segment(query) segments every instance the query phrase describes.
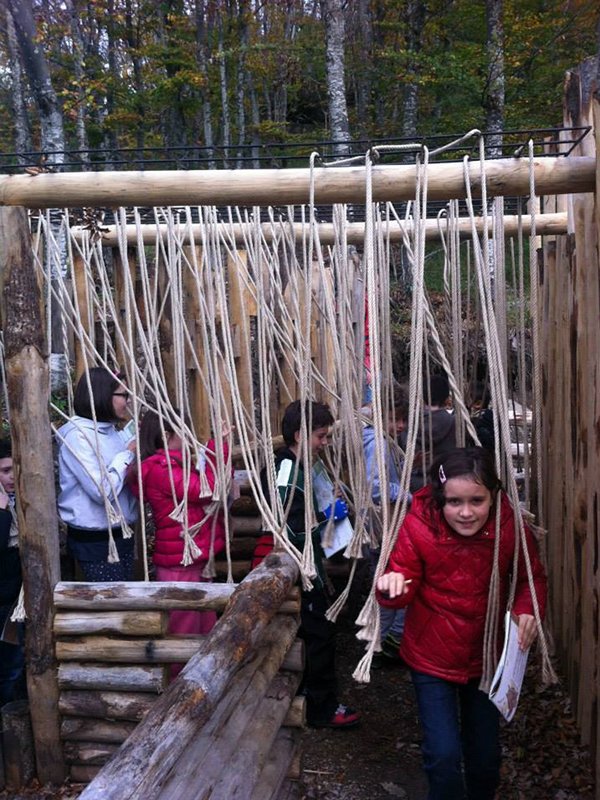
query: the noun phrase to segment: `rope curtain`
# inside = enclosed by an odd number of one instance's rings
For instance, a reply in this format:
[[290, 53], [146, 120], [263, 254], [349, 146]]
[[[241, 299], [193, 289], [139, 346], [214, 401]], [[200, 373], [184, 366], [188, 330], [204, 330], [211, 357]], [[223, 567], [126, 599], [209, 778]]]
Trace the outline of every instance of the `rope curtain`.
[[[306, 206], [262, 209], [201, 207], [153, 208], [154, 240], [142, 233], [141, 210], [120, 208], [114, 217], [118, 243], [110, 255], [95, 232], [81, 232], [66, 209], [60, 234], [40, 215], [35, 232], [36, 262], [48, 296], [60, 311], [63, 340], [75, 354], [79, 373], [95, 365], [125, 372], [135, 426], [149, 408], [164, 422], [182, 435], [185, 483], [192, 469], [210, 457], [217, 479], [211, 502], [226, 505], [231, 494], [230, 463], [223, 458], [223, 430], [229, 427], [264, 526], [300, 567], [304, 586], [309, 589], [316, 574], [309, 536], [303, 553], [291, 545], [285, 533], [286, 513], [276, 490], [272, 440], [279, 434], [282, 410], [293, 399], [329, 402], [336, 422], [326, 458], [333, 480], [353, 510], [354, 534], [343, 555], [354, 560], [349, 583], [329, 613], [333, 620], [347, 599], [358, 558], [375, 542], [368, 520], [374, 516], [384, 535], [375, 577], [382, 574], [408, 506], [405, 500], [389, 505], [384, 441], [393, 410], [394, 376], [389, 296], [395, 253], [388, 236], [390, 224], [402, 226], [404, 254], [412, 272], [410, 371], [408, 378], [409, 416], [401, 482], [405, 499], [413, 465], [429, 364], [443, 369], [449, 378], [460, 441], [478, 441], [464, 398], [473, 380], [468, 354], [477, 348], [477, 332], [461, 323], [473, 313], [479, 318], [489, 369], [489, 383], [495, 423], [497, 465], [524, 536], [519, 493], [512, 468], [507, 355], [511, 347], [507, 308], [502, 198], [490, 204], [492, 223], [478, 237], [467, 165], [465, 161], [466, 210], [473, 227], [467, 246], [458, 235], [459, 202], [451, 200], [438, 221], [443, 246], [446, 317], [441, 330], [431, 307], [425, 283], [428, 162], [440, 152], [414, 144], [400, 149], [413, 151], [418, 184], [415, 197], [402, 214], [394, 204], [373, 201], [371, 176], [381, 148], [367, 152], [360, 162], [366, 165], [364, 250], [362, 256], [347, 243], [346, 232], [353, 210], [341, 204], [333, 206], [334, 243], [322, 245], [314, 200], [316, 153], [311, 156], [310, 202]], [[372, 397], [370, 421], [375, 431], [382, 495], [381, 506], [373, 505], [362, 451], [365, 316], [368, 330]], [[515, 302], [518, 307], [521, 404], [525, 413], [524, 353], [526, 311], [523, 236], [521, 231], [512, 246]], [[373, 653], [379, 649], [379, 616], [373, 588], [357, 619], [359, 637], [367, 649], [353, 677], [366, 682]], [[172, 513], [185, 530], [187, 564], [196, 556], [184, 499]], [[311, 465], [309, 419], [301, 430], [300, 451], [305, 464]], [[65, 410], [54, 404], [55, 417], [67, 419], [72, 413], [73, 387], [68, 385]], [[497, 630], [489, 614], [485, 645], [490, 659]], [[67, 236], [68, 272], [60, 270], [60, 236]], [[487, 208], [483, 143], [480, 148], [482, 207]], [[533, 264], [531, 260], [530, 317], [536, 319]], [[552, 673], [536, 608], [547, 678]], [[489, 608], [498, 608], [498, 584], [493, 580]], [[539, 452], [536, 448], [537, 497], [541, 497]], [[314, 525], [313, 509], [306, 503], [306, 527]], [[205, 443], [214, 436], [216, 455], [207, 455]], [[229, 534], [227, 538], [228, 581], [232, 581]], [[214, 555], [211, 551], [205, 574], [214, 575]], [[135, 225], [136, 243], [128, 241], [126, 228]], [[311, 492], [311, 469], [305, 469], [306, 492]], [[539, 373], [534, 373], [534, 398], [539, 396]], [[147, 563], [145, 522], [142, 514], [144, 559]], [[300, 239], [293, 230], [298, 218], [303, 222]], [[260, 471], [266, 466], [267, 488], [261, 484]], [[528, 476], [524, 506], [530, 513]], [[528, 460], [527, 434], [520, 434]], [[480, 135], [473, 130], [460, 140]]]

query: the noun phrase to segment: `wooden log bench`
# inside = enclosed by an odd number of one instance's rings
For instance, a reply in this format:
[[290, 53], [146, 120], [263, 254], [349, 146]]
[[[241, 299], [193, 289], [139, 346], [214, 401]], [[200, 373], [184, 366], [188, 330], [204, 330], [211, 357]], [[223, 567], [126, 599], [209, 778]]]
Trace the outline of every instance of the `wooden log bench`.
[[[299, 735], [305, 721], [304, 698], [296, 695], [303, 669], [302, 643], [296, 638], [299, 622], [299, 589], [294, 585], [298, 571], [290, 557], [274, 552], [238, 586], [224, 584], [136, 583], [58, 583], [54, 594], [61, 736], [72, 781], [90, 782], [81, 798], [145, 798], [263, 798], [267, 800], [287, 791], [289, 777], [298, 777]], [[222, 614], [213, 631], [205, 637], [178, 637], [166, 635], [169, 609], [213, 609]], [[181, 661], [189, 663], [172, 683], [168, 684], [168, 664]]]

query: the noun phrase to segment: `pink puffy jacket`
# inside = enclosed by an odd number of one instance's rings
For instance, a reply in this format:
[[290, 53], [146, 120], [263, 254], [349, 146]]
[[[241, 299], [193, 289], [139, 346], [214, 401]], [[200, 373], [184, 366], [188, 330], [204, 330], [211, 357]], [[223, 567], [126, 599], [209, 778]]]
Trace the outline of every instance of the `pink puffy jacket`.
[[[144, 501], [150, 505], [155, 525], [155, 543], [153, 560], [156, 565], [167, 568], [180, 567], [184, 549], [184, 541], [181, 536], [182, 524], [171, 519], [170, 515], [184, 496], [184, 480], [182, 451], [162, 449], [142, 461], [141, 468]], [[221, 508], [203, 524], [193, 539], [202, 552], [196, 563], [206, 562], [209, 558], [211, 543], [215, 554], [224, 549], [225, 533], [223, 508]], [[188, 523], [189, 527], [203, 520], [212, 501], [211, 497], [200, 497], [201, 486], [200, 473], [192, 468], [187, 493]], [[215, 443], [212, 439], [207, 445], [206, 478], [212, 491], [215, 484], [215, 474], [211, 466], [211, 456], [215, 451]], [[133, 473], [129, 478], [129, 486], [135, 495], [139, 496], [138, 477]], [[228, 458], [228, 445], [224, 444], [224, 460]], [[168, 462], [170, 462], [173, 486], [169, 474]], [[173, 487], [175, 491], [176, 503], [174, 502]]]
[[[380, 604], [387, 607], [407, 607], [405, 626], [400, 652], [407, 664], [415, 670], [450, 681], [462, 683], [482, 675], [484, 630], [495, 542], [495, 512], [493, 508], [486, 526], [477, 534], [467, 538], [455, 533], [447, 524], [441, 512], [431, 505], [430, 487], [426, 486], [413, 495], [413, 502], [400, 531], [386, 571], [398, 571], [411, 581], [406, 594], [392, 600], [378, 592], [377, 597]], [[501, 533], [499, 553], [500, 591], [500, 614], [505, 613], [515, 544], [515, 529], [513, 509], [505, 495], [501, 493]], [[546, 580], [532, 535], [526, 528], [527, 545], [540, 612], [543, 618], [546, 602]], [[517, 585], [513, 608], [515, 614], [534, 614], [522, 550], [519, 557]]]

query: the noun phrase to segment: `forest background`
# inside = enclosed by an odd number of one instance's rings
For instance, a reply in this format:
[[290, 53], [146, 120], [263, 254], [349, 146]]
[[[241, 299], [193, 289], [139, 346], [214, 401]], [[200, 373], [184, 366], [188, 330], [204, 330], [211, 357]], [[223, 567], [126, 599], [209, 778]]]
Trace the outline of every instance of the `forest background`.
[[[0, 19], [0, 168], [6, 172], [34, 162], [55, 169], [111, 169], [127, 167], [194, 167], [305, 166], [316, 141], [325, 156], [364, 151], [373, 140], [421, 138], [457, 134], [476, 127], [492, 132], [549, 128], [560, 125], [564, 71], [598, 52], [600, 8], [596, 0], [228, 0], [2, 0]], [[166, 148], [180, 148], [164, 161]]]

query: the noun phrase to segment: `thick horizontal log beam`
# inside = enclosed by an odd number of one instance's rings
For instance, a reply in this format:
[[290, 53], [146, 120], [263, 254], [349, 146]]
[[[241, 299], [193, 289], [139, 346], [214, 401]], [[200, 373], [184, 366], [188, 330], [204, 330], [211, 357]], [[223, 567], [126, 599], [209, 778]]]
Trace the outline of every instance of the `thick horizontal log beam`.
[[118, 749], [119, 743], [93, 742], [82, 742], [70, 741], [64, 743], [64, 750], [65, 760], [67, 764], [77, 764], [83, 766], [100, 766], [106, 763]]
[[[116, 246], [123, 234], [130, 245], [137, 244], [140, 232], [145, 244], [154, 244], [158, 238], [167, 236], [169, 229], [166, 225], [142, 224], [139, 231], [136, 225], [127, 225], [122, 228], [110, 226], [101, 238], [104, 246]], [[541, 235], [559, 235], [567, 232], [567, 212], [538, 214], [535, 220], [536, 234]], [[280, 225], [267, 223], [260, 224], [261, 236], [268, 242], [284, 233], [300, 240], [306, 235], [307, 227], [300, 223], [290, 223], [284, 222]], [[238, 245], [243, 245], [248, 240], [252, 241], [256, 231], [255, 226], [237, 223], [229, 225], [221, 222], [218, 227], [218, 233], [227, 240], [233, 238]], [[517, 215], [504, 215], [504, 230], [506, 236], [514, 236], [518, 232], [520, 223], [524, 235], [529, 235], [531, 228], [531, 218], [525, 213], [520, 222]], [[405, 231], [411, 235], [414, 227], [411, 222], [400, 224], [395, 221], [378, 226], [388, 234], [391, 241], [401, 241]], [[359, 223], [346, 223], [344, 231], [349, 244], [360, 244], [364, 242], [365, 234], [365, 224]], [[440, 232], [445, 234], [447, 229], [445, 219], [440, 222], [436, 219], [427, 219], [425, 225], [425, 235], [428, 240], [440, 239]], [[188, 226], [181, 226], [176, 233], [183, 243], [189, 244], [192, 238], [195, 243], [202, 241], [202, 226], [195, 224], [191, 226], [191, 237]], [[336, 237], [336, 231], [333, 223], [319, 223], [317, 227], [319, 240], [324, 246], [334, 244]], [[461, 236], [469, 236], [472, 232], [471, 220], [467, 218], [459, 218], [456, 226]], [[71, 228], [73, 234], [77, 241], [90, 234], [82, 228]], [[475, 226], [478, 233], [483, 232], [484, 222], [483, 217], [476, 217]], [[213, 225], [204, 227], [209, 232], [213, 232]], [[488, 222], [491, 232], [492, 221], [489, 217]]]
[[166, 634], [168, 625], [168, 613], [164, 611], [112, 611], [84, 613], [80, 611], [56, 612], [54, 619], [54, 633], [58, 636], [78, 636], [88, 634], [120, 634], [126, 636], [154, 636], [161, 637]]
[[[149, 206], [160, 205], [228, 205], [261, 206], [309, 203], [311, 183], [310, 169], [293, 169], [114, 172], [98, 172], [0, 176], [0, 206], [22, 206], [30, 208]], [[536, 192], [540, 195], [591, 192], [595, 189], [595, 159], [590, 157], [549, 157], [533, 159]], [[366, 171], [363, 166], [314, 169], [315, 203], [322, 204], [365, 202]], [[525, 196], [529, 194], [530, 168], [528, 159], [487, 160], [485, 167], [488, 196]], [[372, 174], [372, 195], [374, 201], [400, 201], [415, 198], [416, 167], [407, 165], [394, 166], [374, 166]], [[430, 164], [428, 172], [428, 196], [432, 201], [466, 197], [462, 162]], [[468, 167], [474, 197], [481, 194], [481, 170], [479, 162], [471, 161]]]
[[121, 744], [133, 732], [137, 723], [124, 720], [111, 720], [99, 718], [65, 717], [61, 723], [61, 736], [63, 740], [112, 743]]
[[[57, 584], [54, 591], [54, 606], [61, 610], [80, 610], [89, 612], [151, 610], [208, 610], [223, 611], [237, 587], [237, 584], [213, 583], [143, 582], [132, 582], [104, 583], [62, 582]], [[279, 609], [279, 613], [297, 613], [300, 593], [298, 587], [292, 587]]]
[[158, 702], [156, 694], [90, 691], [62, 691], [59, 696], [59, 710], [63, 715], [95, 718], [116, 719], [137, 722], [144, 718], [155, 702]]
[[59, 661], [87, 661], [132, 664], [158, 664], [187, 662], [197, 651], [204, 637], [199, 636], [186, 638], [168, 637], [161, 639], [126, 639], [101, 636], [82, 636], [56, 642], [56, 656]]
[[59, 664], [58, 675], [59, 689], [84, 690], [103, 690], [133, 692], [162, 692], [167, 685], [166, 668], [162, 666], [92, 664], [75, 662], [68, 662]]

